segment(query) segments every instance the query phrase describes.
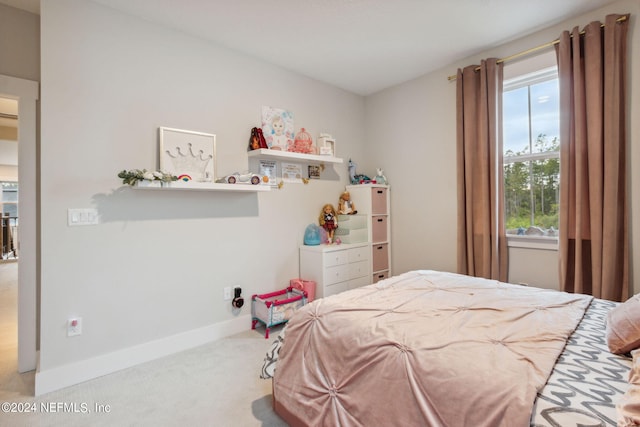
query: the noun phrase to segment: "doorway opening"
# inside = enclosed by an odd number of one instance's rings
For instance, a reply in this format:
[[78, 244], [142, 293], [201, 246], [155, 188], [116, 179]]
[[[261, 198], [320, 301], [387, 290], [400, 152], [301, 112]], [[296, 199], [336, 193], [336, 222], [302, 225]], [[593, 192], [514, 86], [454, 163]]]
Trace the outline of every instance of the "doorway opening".
[[10, 98], [0, 98], [0, 259], [4, 261], [17, 260], [18, 256], [18, 226], [19, 222], [18, 215], [18, 101]]
[[19, 185], [18, 176], [18, 100], [0, 97], [0, 366], [5, 366], [0, 371], [0, 378], [7, 381], [18, 371], [18, 276], [19, 244], [19, 198], [18, 191]]

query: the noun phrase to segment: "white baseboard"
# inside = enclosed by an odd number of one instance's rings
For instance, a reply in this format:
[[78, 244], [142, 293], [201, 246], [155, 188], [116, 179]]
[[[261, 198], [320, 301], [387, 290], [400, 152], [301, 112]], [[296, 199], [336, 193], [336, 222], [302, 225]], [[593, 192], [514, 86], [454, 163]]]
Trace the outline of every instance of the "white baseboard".
[[244, 315], [237, 318], [164, 338], [92, 358], [45, 370], [38, 369], [35, 375], [35, 395], [37, 396], [116, 372], [136, 365], [206, 344], [219, 339], [245, 331], [250, 324], [251, 315]]

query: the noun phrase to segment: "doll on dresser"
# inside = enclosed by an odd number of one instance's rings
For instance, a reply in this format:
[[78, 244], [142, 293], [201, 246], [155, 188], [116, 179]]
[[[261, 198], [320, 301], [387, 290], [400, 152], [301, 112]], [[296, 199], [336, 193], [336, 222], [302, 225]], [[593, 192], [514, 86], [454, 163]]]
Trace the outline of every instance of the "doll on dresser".
[[338, 214], [347, 215], [357, 214], [357, 211], [353, 202], [350, 198], [350, 194], [348, 191], [344, 191], [341, 195], [339, 201], [338, 210]]
[[319, 219], [319, 225], [326, 231], [327, 235], [327, 244], [333, 243], [334, 232], [338, 227], [338, 223], [335, 210], [332, 204], [325, 204], [320, 214]]

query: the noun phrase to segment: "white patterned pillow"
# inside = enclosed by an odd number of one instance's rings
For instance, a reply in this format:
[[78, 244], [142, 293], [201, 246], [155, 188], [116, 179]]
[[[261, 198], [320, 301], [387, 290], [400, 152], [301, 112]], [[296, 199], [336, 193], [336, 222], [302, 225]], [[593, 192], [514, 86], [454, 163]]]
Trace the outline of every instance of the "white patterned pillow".
[[265, 379], [273, 378], [275, 371], [279, 355], [280, 349], [284, 341], [284, 337], [286, 328], [286, 324], [285, 326], [279, 334], [276, 340], [272, 344], [268, 350], [262, 366], [260, 378]]

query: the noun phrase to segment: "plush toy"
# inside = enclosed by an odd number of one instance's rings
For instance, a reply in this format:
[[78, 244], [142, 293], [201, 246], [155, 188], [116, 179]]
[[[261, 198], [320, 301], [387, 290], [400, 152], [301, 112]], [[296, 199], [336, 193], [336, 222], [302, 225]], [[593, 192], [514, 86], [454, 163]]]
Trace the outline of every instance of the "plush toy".
[[355, 209], [355, 205], [350, 199], [350, 194], [348, 191], [344, 191], [341, 195], [339, 201], [338, 210], [338, 214], [349, 215], [356, 214], [357, 210]]
[[383, 172], [383, 169], [379, 168], [377, 170], [377, 174], [374, 178], [377, 184], [381, 184], [385, 185], [388, 184], [387, 178], [386, 177]]
[[320, 214], [319, 219], [319, 224], [327, 233], [327, 244], [331, 244], [333, 241], [334, 232], [338, 227], [338, 223], [335, 210], [332, 204], [325, 204]]
[[350, 178], [351, 185], [352, 184], [357, 184], [358, 182], [356, 179], [356, 166], [357, 166], [350, 158], [348, 162], [348, 167]]

